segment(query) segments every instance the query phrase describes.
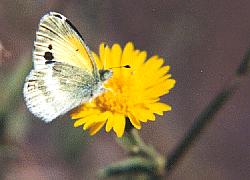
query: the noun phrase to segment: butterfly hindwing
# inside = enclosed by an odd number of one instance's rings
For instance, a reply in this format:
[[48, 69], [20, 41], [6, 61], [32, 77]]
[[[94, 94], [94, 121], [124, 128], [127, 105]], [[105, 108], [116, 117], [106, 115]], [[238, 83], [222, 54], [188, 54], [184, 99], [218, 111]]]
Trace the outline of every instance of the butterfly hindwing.
[[51, 121], [60, 115], [65, 113], [68, 111], [84, 102], [89, 101], [92, 97], [92, 88], [95, 87], [94, 79], [87, 73], [80, 68], [65, 64], [61, 63], [51, 63], [46, 69], [40, 70], [32, 70], [27, 78], [24, 87], [24, 95], [27, 105], [31, 112], [42, 119], [47, 122]]

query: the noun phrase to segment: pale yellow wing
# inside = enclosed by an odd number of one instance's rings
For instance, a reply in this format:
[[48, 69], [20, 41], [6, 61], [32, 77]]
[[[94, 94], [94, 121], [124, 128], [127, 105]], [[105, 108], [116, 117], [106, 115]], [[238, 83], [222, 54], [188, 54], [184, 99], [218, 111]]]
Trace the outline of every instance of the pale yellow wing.
[[60, 14], [54, 12], [50, 12], [41, 18], [38, 29], [36, 33], [36, 39], [34, 45], [33, 57], [34, 65], [34, 69], [43, 69], [47, 67], [45, 66], [53, 62], [60, 62], [68, 64], [74, 66], [78, 67], [91, 74], [96, 78], [99, 77], [97, 68], [94, 60], [88, 48], [84, 42], [82, 37], [74, 26], [67, 18]]

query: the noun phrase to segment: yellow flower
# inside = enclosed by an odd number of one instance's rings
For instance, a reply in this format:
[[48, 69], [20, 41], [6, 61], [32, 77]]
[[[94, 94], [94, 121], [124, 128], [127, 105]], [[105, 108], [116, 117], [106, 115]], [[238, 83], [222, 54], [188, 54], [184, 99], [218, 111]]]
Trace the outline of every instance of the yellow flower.
[[164, 103], [159, 102], [161, 96], [169, 93], [169, 90], [173, 88], [175, 84], [175, 80], [171, 79], [171, 75], [167, 74], [170, 68], [169, 66], [164, 66], [164, 60], [157, 56], [153, 56], [146, 60], [147, 54], [145, 51], [140, 51], [135, 49], [133, 43], [129, 42], [124, 46], [126, 47], [122, 50], [119, 44], [115, 44], [110, 48], [101, 43], [99, 51], [99, 56], [93, 52], [93, 55], [99, 69], [107, 69], [120, 66], [129, 65], [131, 68], [113, 68], [113, 76], [103, 85], [108, 89], [103, 94], [97, 97], [90, 102], [82, 105], [76, 109], [71, 113], [71, 117], [76, 120], [74, 124], [75, 128], [83, 125], [84, 130], [89, 129], [91, 135], [96, 134], [106, 123], [106, 131], [108, 132], [113, 128], [118, 137], [121, 137], [124, 133], [124, 131], [127, 117], [135, 128], [140, 129], [141, 127], [141, 122], [154, 121], [155, 119], [155, 114], [162, 115], [164, 111], [170, 111], [172, 107]]

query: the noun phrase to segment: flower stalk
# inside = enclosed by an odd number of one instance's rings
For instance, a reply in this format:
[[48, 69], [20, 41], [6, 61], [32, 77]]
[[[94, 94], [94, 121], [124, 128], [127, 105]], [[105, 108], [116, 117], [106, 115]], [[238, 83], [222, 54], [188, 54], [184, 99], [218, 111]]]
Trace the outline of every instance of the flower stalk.
[[122, 138], [117, 138], [117, 142], [122, 148], [128, 152], [129, 156], [129, 158], [125, 160], [112, 164], [99, 171], [99, 177], [105, 178], [106, 177], [117, 175], [123, 175], [140, 174], [144, 174], [146, 179], [160, 179], [164, 176], [165, 170], [165, 160], [163, 156], [156, 151], [153, 147], [153, 146], [145, 144], [145, 143], [141, 138], [139, 135], [138, 130], [137, 130], [133, 128], [129, 131], [126, 132]]

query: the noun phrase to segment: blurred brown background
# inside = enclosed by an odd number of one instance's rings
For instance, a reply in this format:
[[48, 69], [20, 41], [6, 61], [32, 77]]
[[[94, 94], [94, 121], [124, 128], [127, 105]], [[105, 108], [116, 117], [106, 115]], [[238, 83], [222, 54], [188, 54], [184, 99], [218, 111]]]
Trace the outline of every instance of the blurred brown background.
[[[79, 128], [72, 128], [73, 122], [67, 117], [61, 118], [50, 124], [45, 124], [29, 113], [24, 104], [22, 93], [22, 83], [27, 72], [19, 69], [25, 63], [31, 68], [31, 56], [36, 29], [41, 16], [50, 11], [54, 11], [62, 13], [72, 21], [84, 37], [91, 50], [97, 51], [101, 42], [106, 42], [110, 45], [117, 42], [123, 45], [129, 41], [133, 41], [137, 48], [148, 51], [149, 56], [158, 54], [166, 59], [166, 63], [172, 66], [171, 72], [177, 81], [176, 87], [163, 100], [173, 106], [173, 110], [155, 122], [144, 124], [141, 133], [146, 142], [152, 144], [163, 154], [169, 154], [190, 126], [196, 116], [208, 103], [233, 75], [246, 50], [250, 45], [250, 4], [248, 0], [229, 1], [205, 0], [207, 1], [193, 0], [184, 1], [178, 0], [133, 1], [123, 0], [119, 1], [83, 0], [62, 1], [56, 0], [40, 0], [34, 1], [0, 0], [0, 37], [1, 47], [4, 47], [5, 55], [1, 54], [0, 77], [1, 106], [7, 101], [7, 106], [1, 107], [0, 143], [0, 167], [1, 179], [18, 179], [22, 180], [45, 179], [96, 179], [97, 170], [112, 162], [117, 161], [127, 156], [116, 143], [114, 134], [102, 132], [91, 138]], [[171, 180], [185, 179], [189, 180], [211, 179], [220, 180], [249, 179], [250, 173], [250, 114], [249, 110], [250, 94], [249, 77], [244, 79], [240, 89], [237, 93], [218, 114], [178, 165], [169, 178]], [[15, 81], [16, 75], [20, 79]]]

